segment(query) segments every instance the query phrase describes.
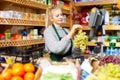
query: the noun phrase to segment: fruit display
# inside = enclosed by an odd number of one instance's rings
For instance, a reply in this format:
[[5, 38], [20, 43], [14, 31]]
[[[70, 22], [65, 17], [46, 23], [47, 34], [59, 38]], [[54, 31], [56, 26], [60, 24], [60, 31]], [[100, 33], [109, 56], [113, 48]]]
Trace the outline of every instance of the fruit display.
[[35, 76], [35, 68], [33, 64], [31, 63], [26, 63], [24, 64], [20, 63], [14, 63], [14, 64], [5, 69], [0, 75], [0, 80], [34, 80]]
[[80, 29], [76, 35], [75, 39], [74, 40], [74, 46], [78, 48], [80, 47], [80, 48], [83, 52], [86, 48], [86, 43], [88, 42], [88, 38], [86, 34], [86, 33], [81, 30]]
[[98, 80], [120, 80], [120, 65], [111, 63], [109, 63], [104, 65], [103, 65], [98, 68], [94, 73], [98, 78]]
[[101, 66], [105, 64], [111, 63], [116, 64], [120, 64], [120, 58], [116, 56], [111, 55], [108, 55], [104, 56], [104, 57], [100, 59], [100, 61], [99, 65]]

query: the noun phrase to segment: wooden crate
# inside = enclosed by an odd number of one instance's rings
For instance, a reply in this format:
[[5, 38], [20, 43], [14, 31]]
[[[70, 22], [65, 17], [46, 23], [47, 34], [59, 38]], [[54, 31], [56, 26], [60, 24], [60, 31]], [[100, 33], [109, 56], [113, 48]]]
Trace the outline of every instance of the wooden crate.
[[[38, 68], [35, 73], [35, 77], [34, 80], [40, 80], [41, 74], [41, 68]], [[3, 74], [5, 70], [11, 67], [11, 65], [4, 63], [0, 64], [4, 67], [5, 67], [3, 71], [2, 72]]]

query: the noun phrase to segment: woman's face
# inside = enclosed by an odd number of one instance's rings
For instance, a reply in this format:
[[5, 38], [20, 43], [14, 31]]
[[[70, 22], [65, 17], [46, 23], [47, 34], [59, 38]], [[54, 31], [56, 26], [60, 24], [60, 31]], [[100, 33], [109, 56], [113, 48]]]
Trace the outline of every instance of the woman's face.
[[51, 21], [56, 24], [61, 24], [63, 20], [63, 15], [61, 9], [55, 9], [57, 10], [52, 11], [52, 17]]

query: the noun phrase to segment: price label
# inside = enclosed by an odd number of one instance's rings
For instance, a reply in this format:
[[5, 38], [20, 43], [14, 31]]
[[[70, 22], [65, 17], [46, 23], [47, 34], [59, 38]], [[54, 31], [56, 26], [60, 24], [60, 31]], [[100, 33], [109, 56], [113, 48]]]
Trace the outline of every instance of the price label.
[[116, 47], [116, 42], [110, 42], [109, 45], [109, 47]]

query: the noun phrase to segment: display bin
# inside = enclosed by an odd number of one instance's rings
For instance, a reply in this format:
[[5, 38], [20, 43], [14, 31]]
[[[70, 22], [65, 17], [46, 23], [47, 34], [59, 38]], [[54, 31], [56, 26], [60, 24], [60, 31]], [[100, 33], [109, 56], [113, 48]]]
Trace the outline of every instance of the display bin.
[[[40, 80], [41, 72], [41, 68], [37, 68], [36, 72], [35, 70], [35, 75], [34, 80]], [[4, 71], [6, 71], [9, 67], [10, 69], [11, 65], [5, 63], [1, 63], [1, 66], [4, 67], [3, 71], [2, 70], [1, 74], [5, 72]]]
[[72, 74], [73, 80], [79, 80], [80, 78], [80, 64], [79, 60], [75, 59], [66, 59], [65, 61], [61, 62], [51, 61], [50, 58], [42, 58], [38, 59], [39, 68], [40, 66], [42, 69], [42, 73], [40, 78], [40, 75], [37, 76], [41, 79], [38, 80], [45, 80], [43, 79], [43, 75], [44, 75], [48, 72], [59, 73], [57, 74], [62, 74], [62, 70], [64, 74], [65, 73], [70, 72]]

